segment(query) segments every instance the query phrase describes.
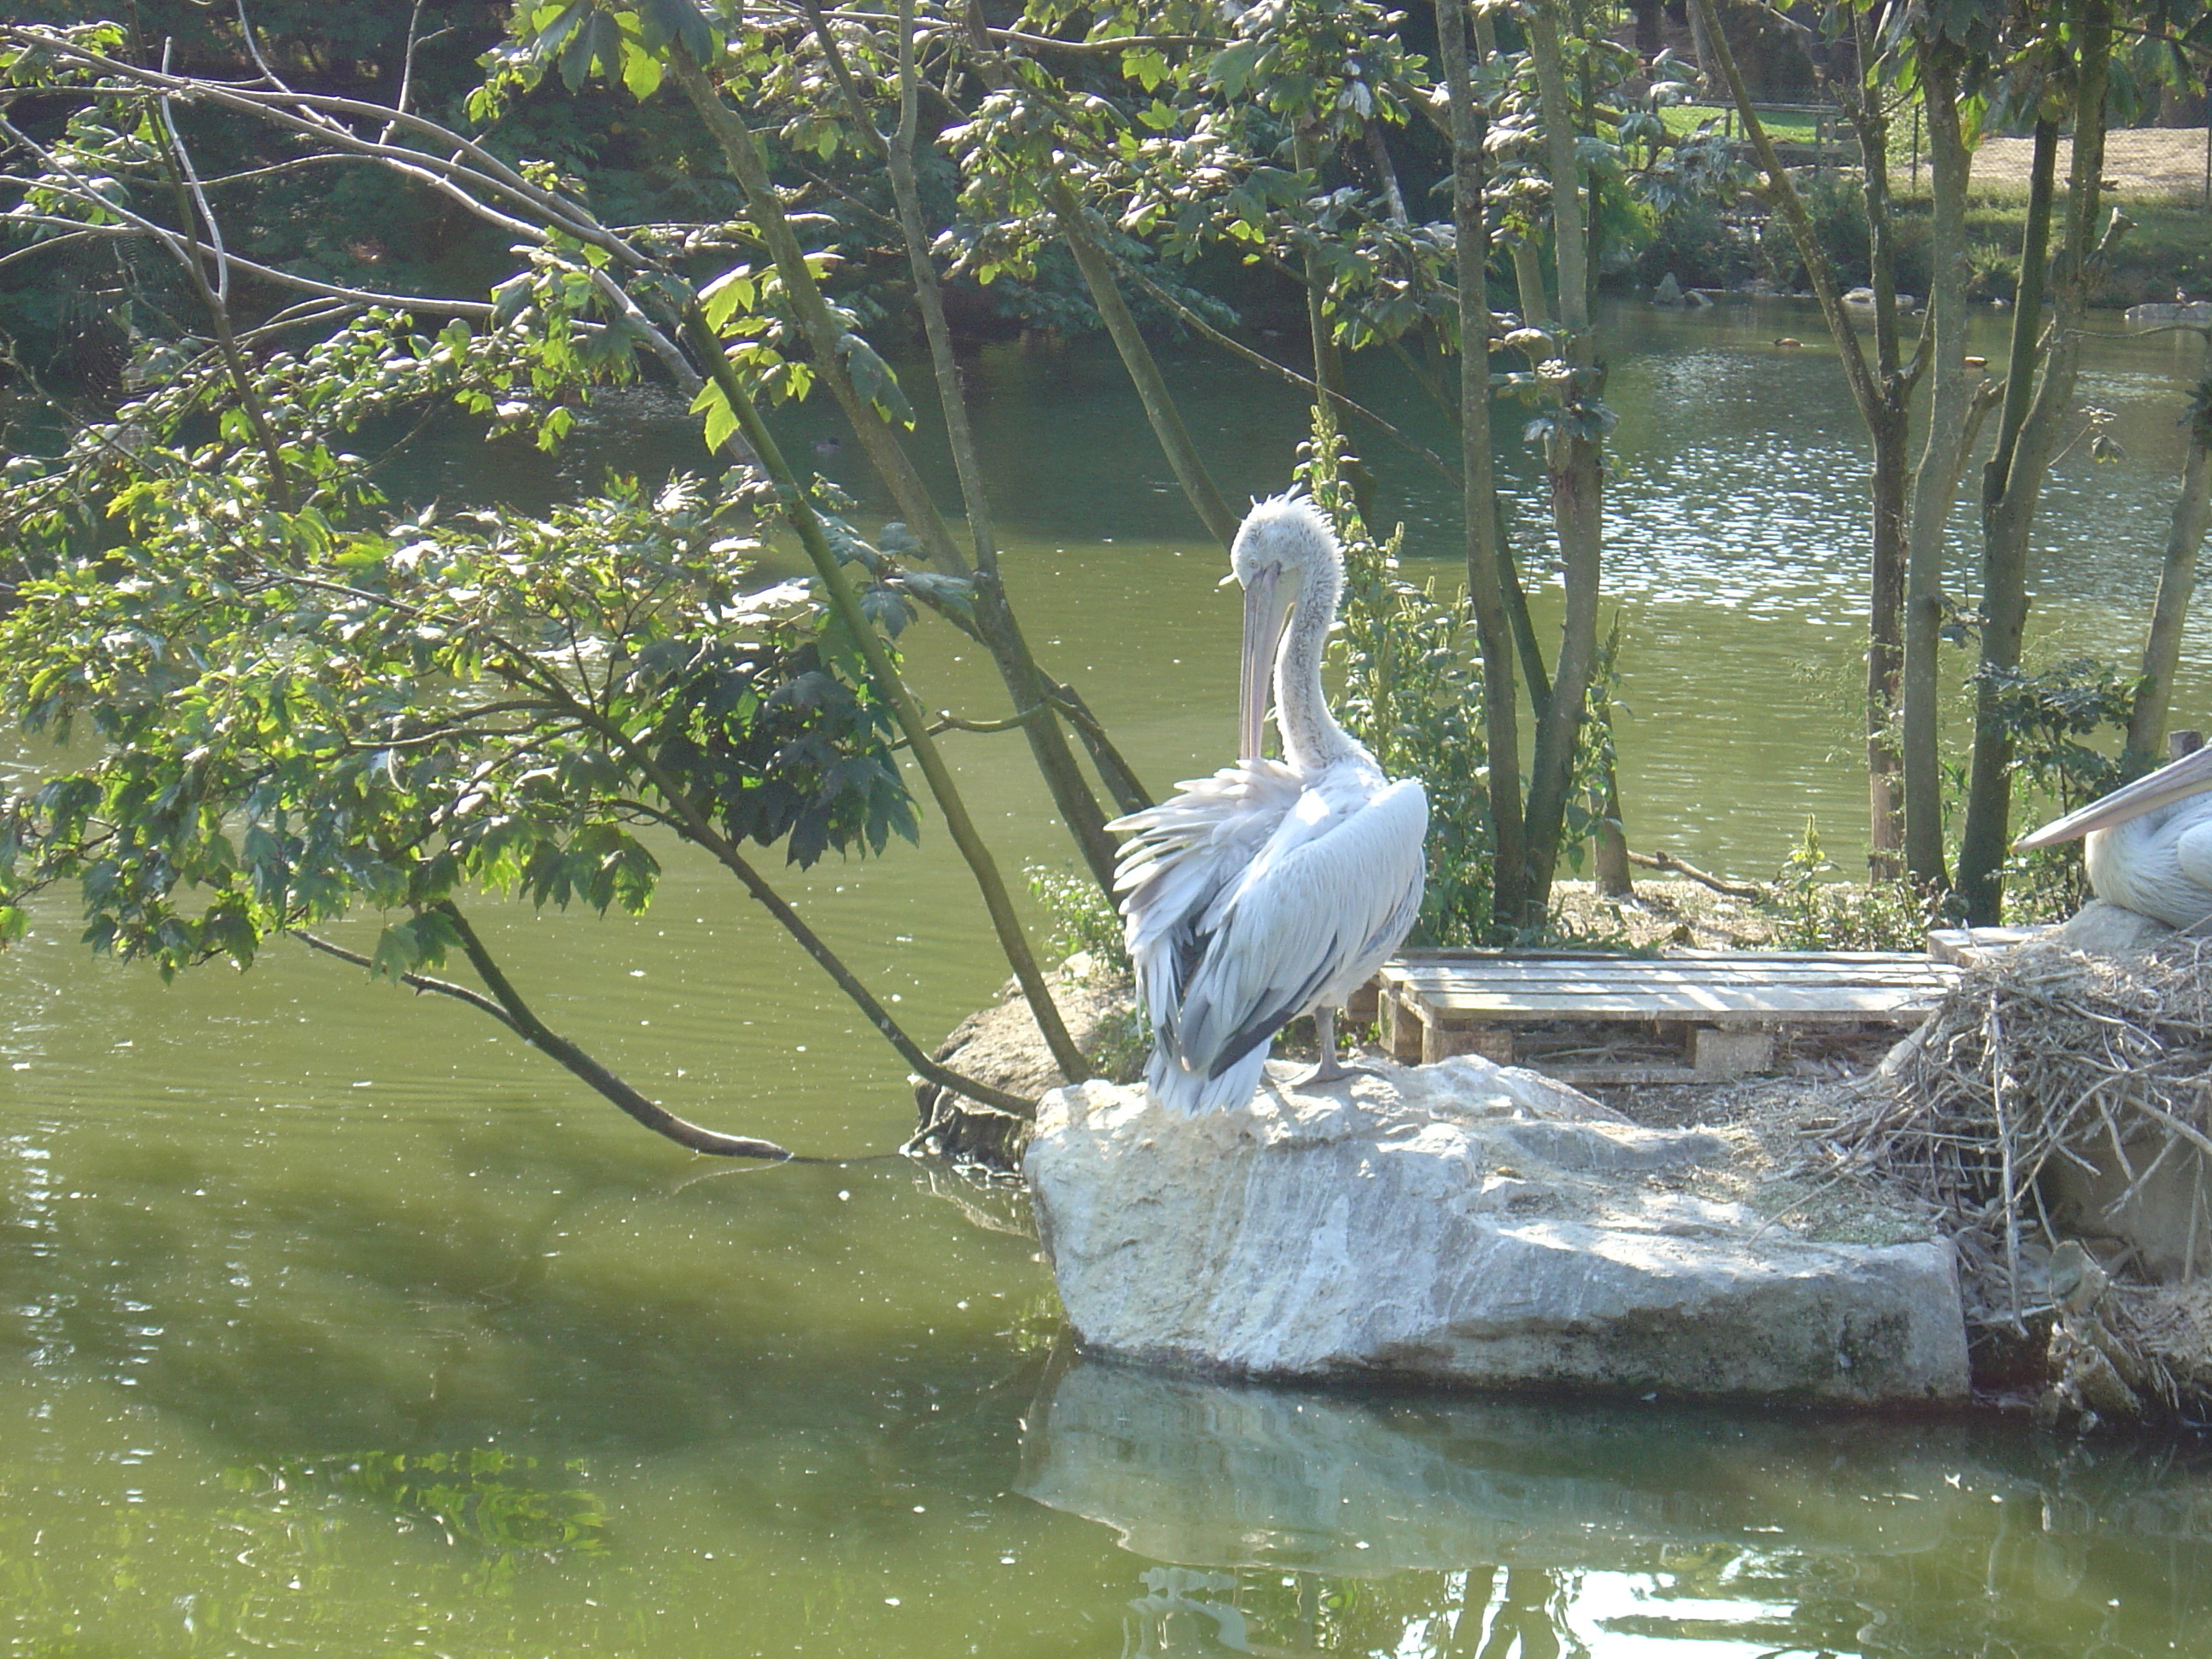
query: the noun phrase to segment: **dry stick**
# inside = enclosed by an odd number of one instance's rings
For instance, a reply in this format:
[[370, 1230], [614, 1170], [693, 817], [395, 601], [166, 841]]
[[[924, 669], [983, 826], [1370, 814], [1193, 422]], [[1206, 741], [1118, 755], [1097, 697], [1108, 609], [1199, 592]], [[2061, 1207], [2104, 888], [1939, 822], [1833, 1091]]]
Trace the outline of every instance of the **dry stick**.
[[[767, 1140], [721, 1134], [674, 1115], [646, 1097], [578, 1047], [544, 1026], [525, 1004], [459, 911], [449, 901], [431, 907], [455, 927], [472, 965], [495, 994], [489, 998], [460, 985], [421, 974], [402, 973], [398, 981], [419, 993], [434, 993], [456, 999], [487, 1014], [552, 1059], [646, 1127], [694, 1151], [717, 1156], [791, 1161], [794, 1157], [787, 1149]], [[297, 928], [292, 935], [315, 951], [364, 969], [374, 968], [371, 958]]]
[[1056, 1062], [1069, 1082], [1079, 1081], [1086, 1067], [1083, 1054], [1070, 1038], [1030, 947], [992, 854], [975, 829], [954, 781], [927, 729], [928, 722], [860, 605], [817, 518], [695, 303], [684, 314], [684, 334], [713, 377], [778, 494], [787, 520], [797, 533], [836, 612], [862, 653], [879, 691], [888, 699], [959, 849], [975, 879], [1001, 945]]
[[1766, 896], [1765, 890], [1757, 886], [1734, 883], [1710, 874], [1663, 850], [1647, 855], [1632, 851], [1628, 855], [1631, 862], [1640, 866], [1679, 874], [1723, 895], [1755, 902]]

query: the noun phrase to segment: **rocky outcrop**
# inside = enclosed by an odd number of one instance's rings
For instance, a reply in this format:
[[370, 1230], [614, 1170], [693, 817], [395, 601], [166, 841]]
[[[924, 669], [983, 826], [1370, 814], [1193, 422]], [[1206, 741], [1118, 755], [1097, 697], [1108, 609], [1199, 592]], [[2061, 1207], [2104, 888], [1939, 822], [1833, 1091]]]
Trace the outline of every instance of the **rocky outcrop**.
[[[1033, 1100], [1066, 1082], [1016, 981], [1009, 980], [994, 1005], [966, 1017], [949, 1035], [933, 1057], [963, 1077]], [[914, 1146], [956, 1161], [1006, 1170], [1018, 1164], [1030, 1121], [974, 1102], [923, 1078], [914, 1078], [919, 1120]], [[1119, 1048], [1141, 1036], [1133, 1028], [1134, 989], [1079, 953], [1048, 975], [1055, 1003], [1073, 1042], [1102, 1071], [1114, 1070]], [[1140, 1047], [1133, 1058], [1139, 1065], [1144, 1056]]]
[[1863, 1218], [1852, 1240], [1807, 1238], [1742, 1204], [1699, 1194], [1698, 1176], [1729, 1158], [1729, 1143], [1711, 1131], [1640, 1128], [1562, 1084], [1464, 1055], [1431, 1067], [1390, 1066], [1310, 1093], [1287, 1088], [1279, 1066], [1249, 1109], [1186, 1121], [1157, 1111], [1139, 1089], [1092, 1082], [1047, 1095], [1024, 1164], [1069, 1321], [1090, 1349], [1205, 1372], [1285, 1377], [1394, 1376], [1458, 1386], [1566, 1388], [1680, 1396], [1746, 1396], [1868, 1405], [1958, 1400], [1968, 1387], [1964, 1322], [1951, 1248], [1878, 1215]]

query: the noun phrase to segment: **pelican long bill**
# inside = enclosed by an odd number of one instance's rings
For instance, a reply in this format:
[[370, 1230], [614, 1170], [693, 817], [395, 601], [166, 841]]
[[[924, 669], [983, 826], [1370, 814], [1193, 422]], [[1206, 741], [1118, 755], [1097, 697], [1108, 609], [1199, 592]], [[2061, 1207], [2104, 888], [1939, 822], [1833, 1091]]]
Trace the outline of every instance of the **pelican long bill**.
[[1264, 724], [1270, 702], [1273, 671], [1281, 637], [1289, 618], [1289, 607], [1279, 597], [1281, 567], [1269, 564], [1255, 571], [1245, 592], [1241, 667], [1237, 757], [1241, 759], [1255, 758], [1263, 754]]
[[2053, 845], [2122, 823], [2182, 798], [2212, 789], [2212, 747], [2197, 750], [2129, 785], [2036, 830], [2014, 843], [2017, 850], [2031, 850]]

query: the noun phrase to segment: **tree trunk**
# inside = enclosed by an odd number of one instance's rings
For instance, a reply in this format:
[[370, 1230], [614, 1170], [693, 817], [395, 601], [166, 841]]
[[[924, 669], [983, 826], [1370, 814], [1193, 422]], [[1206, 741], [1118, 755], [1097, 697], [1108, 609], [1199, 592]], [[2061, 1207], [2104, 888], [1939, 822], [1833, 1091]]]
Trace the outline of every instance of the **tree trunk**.
[[2130, 772], [2147, 771], [2158, 763], [2186, 616], [2193, 590], [2198, 552], [2212, 522], [2212, 373], [2200, 383], [2180, 488], [2173, 510], [2142, 661], [2143, 684], [2133, 708], [2124, 762]]
[[1549, 158], [1559, 312], [1570, 378], [1561, 385], [1554, 425], [1546, 442], [1547, 466], [1565, 585], [1564, 620], [1547, 707], [1538, 724], [1532, 761], [1526, 826], [1528, 875], [1520, 921], [1523, 926], [1540, 926], [1548, 909], [1549, 890], [1555, 872], [1577, 741], [1595, 659], [1601, 558], [1601, 447], [1594, 427], [1602, 377], [1594, 369], [1587, 296], [1587, 240], [1573, 113], [1567, 93], [1558, 19], [1550, 0], [1543, 0], [1524, 19], [1538, 82]]
[[1487, 293], [1488, 234], [1484, 198], [1483, 117], [1474, 100], [1467, 51], [1465, 8], [1455, 0], [1436, 0], [1439, 46], [1450, 105], [1461, 375], [1460, 395], [1463, 515], [1468, 590], [1482, 659], [1486, 732], [1494, 862], [1493, 917], [1517, 922], [1523, 908], [1526, 859], [1523, 838], [1513, 628], [1504, 590], [1492, 439], [1489, 350], [1492, 326]]
[[1087, 1064], [1069, 1037], [990, 851], [977, 830], [931, 735], [927, 719], [902, 679], [881, 637], [866, 614], [811, 507], [695, 303], [684, 316], [686, 339], [714, 378], [775, 489], [780, 506], [799, 539], [834, 610], [857, 645], [880, 692], [891, 704], [896, 719], [980, 892], [998, 939], [1049, 1048], [1068, 1081], [1081, 1081]]
[[1869, 639], [1865, 704], [1869, 804], [1869, 877], [1893, 880], [1902, 871], [1903, 819], [1896, 731], [1902, 666], [1903, 609], [1905, 581], [1905, 501], [1910, 473], [1908, 454], [1910, 387], [1901, 372], [1892, 213], [1887, 166], [1887, 121], [1880, 99], [1867, 88], [1871, 57], [1863, 14], [1854, 14], [1857, 81], [1844, 101], [1862, 151], [1862, 192], [1870, 228], [1870, 280], [1875, 294], [1877, 410], [1869, 427], [1872, 445]]
[[1226, 549], [1233, 541], [1240, 521], [1211, 477], [1150, 351], [1115, 283], [1110, 261], [1097, 243], [1075, 191], [1063, 179], [1052, 180], [1049, 194], [1057, 224], [1137, 392], [1158, 440], [1188, 501], [1208, 532]]
[[1901, 717], [1906, 873], [1924, 889], [1948, 884], [1942, 825], [1938, 710], [1945, 530], [1963, 463], [1972, 389], [1965, 365], [1968, 268], [1965, 210], [1972, 161], [1959, 121], [1957, 66], [1939, 52], [1923, 58], [1923, 84], [1933, 194], [1931, 272], [1929, 325], [1933, 329], [1932, 386], [1928, 432], [1916, 476], [1908, 538]]
[[2055, 311], [2031, 402], [2023, 390], [2033, 355], [2033, 304], [2039, 311], [2039, 255], [2048, 234], [2055, 168], [2057, 125], [2039, 122], [2011, 364], [1997, 449], [1984, 477], [1982, 666], [1984, 678], [1978, 691], [1975, 738], [1959, 861], [1959, 884], [1969, 925], [1995, 925], [2002, 919], [2002, 862], [2008, 850], [2013, 743], [2000, 718], [1996, 686], [1988, 676], [2008, 674], [2019, 668], [2028, 603], [2029, 541], [2037, 501], [2072, 398], [2093, 260], [2092, 240], [2100, 190], [2106, 83], [2112, 31], [2111, 0], [2085, 0], [2075, 28], [2074, 138], [2064, 240], [2053, 289]]
[[916, 469], [882, 416], [854, 385], [836, 347], [844, 332], [805, 265], [804, 252], [786, 219], [755, 138], [740, 115], [723, 101], [703, 70], [680, 44], [666, 54], [670, 72], [703, 122], [744, 190], [752, 221], [777, 265], [787, 297], [812, 349], [815, 370], [828, 386], [878, 474], [884, 479], [903, 517], [933, 562], [951, 574], [964, 574], [967, 566]]

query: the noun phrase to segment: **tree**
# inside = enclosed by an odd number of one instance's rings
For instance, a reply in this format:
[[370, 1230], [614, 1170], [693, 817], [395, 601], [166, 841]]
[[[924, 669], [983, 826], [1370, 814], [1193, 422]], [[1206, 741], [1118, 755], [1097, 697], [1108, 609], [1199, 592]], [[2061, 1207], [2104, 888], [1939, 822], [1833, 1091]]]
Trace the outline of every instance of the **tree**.
[[[179, 343], [162, 390], [88, 428], [58, 464], [18, 463], [6, 502], [24, 559], [1, 664], [20, 717], [36, 726], [85, 716], [127, 744], [11, 808], [10, 890], [76, 882], [94, 916], [94, 943], [179, 968], [220, 956], [248, 962], [263, 940], [359, 901], [410, 911], [386, 931], [371, 969], [474, 1001], [644, 1119], [658, 1112], [537, 1022], [476, 939], [454, 898], [462, 885], [635, 907], [649, 897], [654, 868], [634, 828], [656, 823], [714, 855], [822, 964], [919, 1072], [1005, 1110], [1025, 1104], [951, 1074], [926, 1056], [738, 853], [748, 836], [806, 863], [828, 848], [875, 851], [914, 824], [888, 745], [894, 729], [927, 781], [1048, 1041], [1070, 1076], [1082, 1066], [888, 641], [924, 597], [956, 611], [963, 601], [861, 539], [802, 491], [752, 402], [804, 385], [807, 371], [744, 321], [744, 273], [706, 297], [664, 258], [600, 224], [556, 185], [413, 112], [289, 88], [202, 81], [130, 63], [118, 30], [0, 29], [0, 68], [13, 84], [71, 93], [79, 105], [64, 137], [47, 143], [0, 118], [29, 165], [12, 176], [15, 221], [60, 237], [143, 238], [176, 259], [206, 307], [213, 348]], [[534, 528], [508, 516], [478, 527], [392, 522], [337, 443], [377, 410], [454, 395], [496, 426], [530, 423], [556, 443], [571, 419], [562, 401], [598, 380], [630, 375], [641, 353], [703, 393], [711, 442], [732, 444], [741, 470], [708, 507], [684, 491], [648, 506], [631, 486]], [[269, 122], [333, 159], [358, 157], [419, 179], [523, 238], [532, 265], [486, 302], [386, 298], [261, 266], [228, 241], [170, 112], [183, 104]], [[722, 505], [781, 515], [813, 562], [819, 595], [738, 605]], [[241, 330], [232, 283], [249, 278], [318, 296]], [[489, 996], [419, 974], [457, 947], [470, 957]], [[670, 1121], [654, 1125], [708, 1151], [781, 1153]], [[457, 318], [434, 339], [415, 331], [405, 313], [429, 308]], [[286, 331], [327, 331], [307, 350], [267, 349]], [[672, 545], [645, 533], [655, 512], [688, 528]], [[233, 848], [225, 819], [243, 814], [252, 852]], [[740, 343], [726, 351], [708, 317], [716, 308]], [[325, 630], [368, 655], [324, 653]], [[117, 638], [144, 647], [110, 672]], [[76, 625], [92, 599], [109, 627]], [[568, 544], [605, 552], [567, 566]], [[327, 333], [336, 312], [366, 319]]]

